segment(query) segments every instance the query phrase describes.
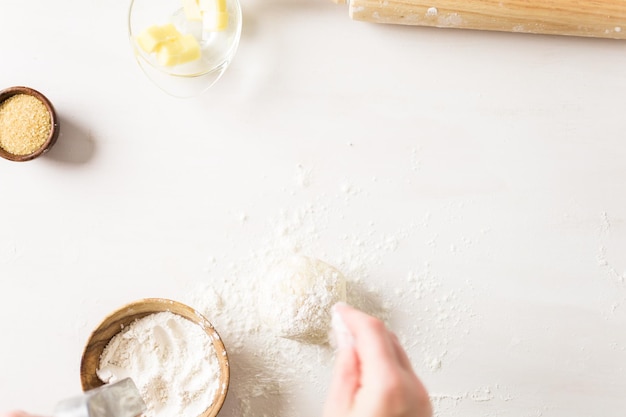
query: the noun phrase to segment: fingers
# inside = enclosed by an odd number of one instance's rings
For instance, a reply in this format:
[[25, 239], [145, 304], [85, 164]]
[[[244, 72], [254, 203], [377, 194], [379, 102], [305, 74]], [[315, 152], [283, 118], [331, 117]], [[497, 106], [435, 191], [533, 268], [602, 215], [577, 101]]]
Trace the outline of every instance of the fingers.
[[335, 309], [340, 316], [353, 337], [355, 349], [360, 361], [364, 378], [368, 378], [370, 374], [374, 378], [394, 372], [396, 367], [400, 365], [400, 359], [397, 357], [396, 350], [389, 332], [381, 321], [370, 316], [345, 304], [338, 304]]
[[427, 391], [413, 370], [408, 355], [399, 342], [398, 338], [386, 328], [383, 322], [345, 304], [336, 304], [333, 313], [333, 333], [339, 345], [329, 395], [325, 409], [324, 417], [368, 416], [423, 417], [432, 417], [432, 409]]
[[324, 411], [324, 417], [340, 417], [347, 416], [353, 404], [354, 398], [360, 386], [360, 371], [358, 358], [353, 346], [342, 346], [336, 353], [332, 379], [329, 390], [329, 394]]
[[412, 364], [406, 352], [401, 345], [396, 335], [388, 330], [381, 321], [370, 316], [345, 304], [338, 304], [335, 309], [341, 316], [345, 325], [351, 333], [354, 344], [358, 338], [357, 353], [360, 355], [364, 355], [363, 362], [368, 363], [373, 363], [381, 365], [382, 360], [392, 360], [392, 365], [397, 365], [401, 368], [411, 373], [414, 373]]

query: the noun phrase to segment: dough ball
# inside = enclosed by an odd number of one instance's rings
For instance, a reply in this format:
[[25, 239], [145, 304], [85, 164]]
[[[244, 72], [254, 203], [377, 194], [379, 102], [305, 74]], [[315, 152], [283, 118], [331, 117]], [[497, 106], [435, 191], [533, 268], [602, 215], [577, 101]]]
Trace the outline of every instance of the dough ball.
[[272, 270], [267, 278], [267, 291], [264, 297], [265, 311], [265, 317], [269, 325], [279, 336], [299, 341], [304, 343], [321, 344], [327, 343], [331, 320], [331, 306], [340, 301], [346, 301], [346, 280], [342, 273], [332, 266], [319, 260], [303, 256], [297, 256], [284, 261]]

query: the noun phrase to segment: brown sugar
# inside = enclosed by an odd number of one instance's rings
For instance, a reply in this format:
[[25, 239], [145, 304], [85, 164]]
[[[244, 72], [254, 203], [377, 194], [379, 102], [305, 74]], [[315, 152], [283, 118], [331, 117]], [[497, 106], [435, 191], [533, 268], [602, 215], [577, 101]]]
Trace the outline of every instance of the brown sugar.
[[49, 136], [52, 128], [50, 113], [42, 101], [37, 98], [27, 94], [16, 94], [3, 101], [0, 105], [0, 147], [6, 151], [14, 155], [27, 155], [36, 151], [45, 143]]

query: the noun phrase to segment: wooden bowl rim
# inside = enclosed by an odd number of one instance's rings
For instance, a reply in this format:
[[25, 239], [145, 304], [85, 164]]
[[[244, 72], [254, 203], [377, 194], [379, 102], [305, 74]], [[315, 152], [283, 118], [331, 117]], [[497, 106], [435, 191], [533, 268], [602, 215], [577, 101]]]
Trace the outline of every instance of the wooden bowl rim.
[[32, 96], [38, 99], [44, 104], [47, 109], [51, 119], [51, 128], [49, 136], [40, 148], [29, 154], [21, 155], [16, 155], [9, 152], [0, 147], [0, 156], [8, 160], [19, 162], [25, 162], [36, 158], [49, 150], [56, 142], [59, 135], [59, 124], [55, 109], [50, 101], [41, 93], [33, 88], [22, 86], [13, 86], [0, 91], [0, 104], [12, 96], [19, 94], [24, 94]]
[[[138, 319], [158, 312], [170, 312], [178, 315], [201, 327], [211, 339], [216, 352], [217, 359], [220, 366], [220, 386], [211, 405], [197, 417], [215, 417], [221, 409], [226, 398], [230, 380], [230, 369], [227, 351], [219, 334], [209, 320], [203, 315], [191, 307], [180, 302], [164, 298], [147, 298], [134, 301], [119, 308], [106, 316], [89, 336], [81, 357], [80, 371], [81, 385], [84, 392], [105, 384], [95, 374], [96, 369], [90, 369], [90, 362], [86, 359], [95, 352], [99, 360], [101, 354], [108, 342], [128, 325]], [[121, 326], [112, 336], [107, 338], [106, 343], [99, 343], [94, 338], [114, 324]], [[140, 309], [136, 314], [129, 314], [137, 309]], [[159, 309], [154, 309], [154, 306], [159, 306]]]

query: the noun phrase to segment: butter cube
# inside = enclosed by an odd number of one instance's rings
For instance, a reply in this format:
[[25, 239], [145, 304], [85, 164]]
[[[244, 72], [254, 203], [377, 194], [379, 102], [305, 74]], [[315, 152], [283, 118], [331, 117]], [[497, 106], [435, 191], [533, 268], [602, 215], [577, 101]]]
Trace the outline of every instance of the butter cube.
[[157, 50], [157, 60], [160, 65], [165, 66], [171, 66], [178, 65], [196, 60], [201, 57], [201, 52], [199, 43], [193, 35], [189, 34], [185, 35], [182, 35], [176, 39], [164, 43], [159, 46]]
[[138, 44], [145, 52], [150, 53], [155, 51], [161, 43], [178, 38], [180, 34], [173, 24], [169, 23], [161, 26], [157, 25], [150, 26], [137, 36], [136, 40]]
[[187, 19], [191, 21], [202, 21], [202, 14], [199, 6], [197, 0], [182, 0], [184, 12]]
[[228, 20], [229, 16], [228, 12], [224, 11], [214, 11], [210, 12], [203, 12], [203, 31], [221, 31], [225, 30], [228, 26]]
[[227, 11], [227, 5], [226, 0], [198, 0], [199, 4], [199, 7], [202, 12], [213, 12], [220, 11], [224, 12]]

